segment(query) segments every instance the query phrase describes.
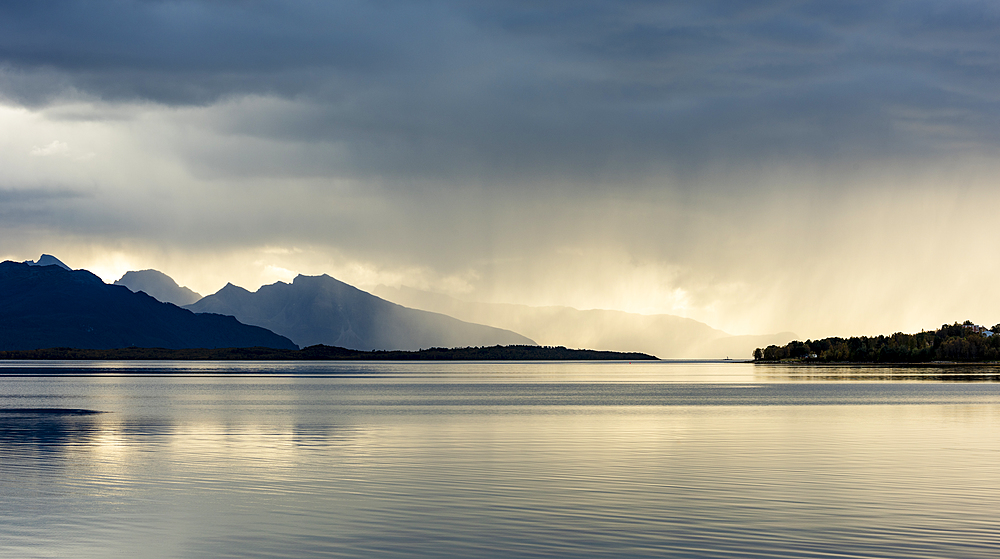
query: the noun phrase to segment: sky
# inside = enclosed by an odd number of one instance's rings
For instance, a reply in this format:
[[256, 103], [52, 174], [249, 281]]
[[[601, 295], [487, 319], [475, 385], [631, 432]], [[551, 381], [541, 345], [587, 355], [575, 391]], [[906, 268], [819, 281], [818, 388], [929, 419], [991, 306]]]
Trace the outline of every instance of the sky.
[[917, 331], [968, 319], [989, 326], [1000, 322], [1000, 37], [1000, 5], [995, 2], [597, 1], [203, 1], [55, 1], [0, 3], [0, 259], [27, 260], [47, 252], [112, 282], [128, 270], [155, 268], [205, 295], [230, 282], [251, 289], [301, 274], [328, 274], [360, 287], [407, 285], [473, 300], [684, 315], [737, 335], [792, 331], [804, 338]]

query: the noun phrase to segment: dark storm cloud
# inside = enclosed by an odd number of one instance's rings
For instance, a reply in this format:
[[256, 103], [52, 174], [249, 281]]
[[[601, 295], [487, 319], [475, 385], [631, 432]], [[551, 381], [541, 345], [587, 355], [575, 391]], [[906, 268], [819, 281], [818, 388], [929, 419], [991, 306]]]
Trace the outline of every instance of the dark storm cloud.
[[71, 188], [57, 187], [41, 187], [35, 186], [28, 188], [23, 187], [19, 188], [13, 188], [0, 186], [0, 203], [5, 204], [27, 203], [31, 202], [64, 199], [79, 198], [87, 195]]
[[[64, 1], [5, 3], [0, 9], [0, 27], [3, 59], [16, 71], [49, 71], [66, 76], [68, 85], [108, 100], [148, 100], [169, 104], [209, 103], [224, 95], [251, 93], [297, 94], [315, 88], [317, 81], [336, 73], [385, 71], [384, 63], [393, 61], [382, 50], [388, 36], [406, 39], [398, 21], [377, 17], [377, 11], [360, 4], [340, 3], [336, 12], [320, 2], [284, 3], [280, 2]], [[50, 98], [14, 91], [15, 98], [28, 104], [48, 102]]]
[[6, 235], [19, 229], [24, 230], [32, 227], [57, 225], [65, 219], [65, 207], [81, 200], [89, 198], [91, 194], [73, 188], [57, 186], [41, 186], [37, 185], [13, 187], [0, 185], [0, 215]]
[[[286, 108], [221, 117], [214, 125], [223, 132], [286, 142], [317, 142], [338, 147], [339, 157], [321, 156], [339, 175], [514, 180], [656, 176], [658, 171], [695, 171], [714, 162], [918, 157], [967, 149], [995, 150], [1000, 128], [1000, 12], [991, 2], [585, 2], [267, 2], [64, 1], [4, 3], [0, 8], [0, 93], [19, 103], [38, 106], [79, 94], [109, 101], [149, 101], [169, 105], [206, 105], [247, 95], [276, 96], [293, 102]], [[253, 155], [226, 169], [227, 156], [218, 153], [219, 172], [253, 172]], [[295, 160], [285, 166], [266, 163], [280, 174], [324, 167]]]

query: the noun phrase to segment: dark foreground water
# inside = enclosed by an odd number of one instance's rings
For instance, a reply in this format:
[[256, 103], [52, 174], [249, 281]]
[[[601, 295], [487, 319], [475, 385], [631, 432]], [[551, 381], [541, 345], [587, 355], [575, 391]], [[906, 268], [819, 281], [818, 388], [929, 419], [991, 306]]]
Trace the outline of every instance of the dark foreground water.
[[930, 369], [801, 369], [718, 363], [367, 363], [339, 364], [171, 363], [7, 363], [0, 365], [0, 556], [19, 557], [997, 557], [1000, 552], [1000, 393], [995, 370], [969, 369], [961, 382], [941, 382]]

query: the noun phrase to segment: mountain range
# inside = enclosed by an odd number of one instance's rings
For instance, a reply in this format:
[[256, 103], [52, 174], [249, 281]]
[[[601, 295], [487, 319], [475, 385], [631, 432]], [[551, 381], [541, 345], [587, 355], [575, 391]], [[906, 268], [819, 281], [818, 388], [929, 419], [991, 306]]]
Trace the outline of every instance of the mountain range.
[[[784, 344], [796, 337], [794, 333], [784, 332], [767, 335], [734, 336], [695, 320], [666, 314], [646, 315], [610, 310], [581, 310], [561, 306], [535, 307], [524, 305], [465, 302], [448, 296], [406, 287], [392, 288], [380, 285], [370, 294], [326, 275], [308, 276], [299, 275], [291, 284], [282, 282], [264, 286], [255, 292], [230, 284], [219, 291], [185, 307], [193, 311], [232, 315], [242, 322], [267, 328], [291, 339], [302, 347], [323, 344], [362, 350], [413, 350], [430, 347], [536, 344], [625, 352], [639, 352], [670, 358], [749, 358], [754, 348]], [[140, 274], [158, 276], [157, 285], [170, 287], [161, 291], [148, 286], [149, 290], [168, 298], [177, 284], [167, 276], [154, 271], [145, 271]], [[127, 279], [137, 275], [131, 272], [117, 282], [138, 287], [138, 283]]]
[[543, 345], [560, 345], [610, 351], [637, 352], [672, 358], [718, 358], [730, 356], [741, 359], [749, 359], [754, 349], [774, 344], [783, 345], [796, 337], [795, 333], [785, 332], [769, 335], [734, 336], [692, 319], [665, 314], [647, 315], [611, 310], [582, 310], [561, 306], [534, 307], [525, 305], [468, 302], [444, 295], [406, 287], [394, 288], [381, 285], [372, 290], [379, 296], [406, 306], [446, 314], [463, 320], [512, 330], [530, 337]]
[[0, 349], [31, 349], [61, 346], [98, 349], [133, 346], [174, 348], [258, 346], [284, 348], [322, 344], [358, 350], [418, 350], [433, 347], [459, 347], [529, 345], [563, 346], [606, 351], [638, 352], [672, 358], [748, 358], [755, 347], [781, 345], [796, 337], [790, 332], [760, 336], [733, 336], [695, 320], [671, 315], [644, 315], [615, 311], [468, 302], [443, 295], [404, 287], [377, 286], [373, 295], [326, 275], [296, 277], [291, 283], [277, 282], [252, 292], [231, 284], [204, 298], [157, 270], [130, 271], [110, 286], [86, 270], [73, 271], [52, 255], [44, 255], [36, 262], [0, 264]]
[[124, 287], [105, 284], [99, 277], [85, 270], [70, 270], [60, 263], [43, 265], [7, 261], [0, 263], [0, 350], [21, 350], [56, 347], [69, 347], [87, 349], [108, 349], [134, 346], [176, 349], [261, 346], [282, 349], [297, 349], [292, 341], [260, 327], [242, 324], [232, 317], [214, 314], [197, 314], [169, 303], [163, 303], [143, 293], [135, 293]]
[[232, 315], [242, 322], [263, 327], [285, 336], [303, 347], [322, 344], [361, 350], [415, 350], [432, 347], [458, 347], [504, 345], [536, 345], [533, 340], [509, 330], [465, 322], [443, 314], [413, 309], [389, 302], [326, 275], [316, 276], [299, 275], [291, 283], [279, 282], [261, 287], [255, 293], [231, 284], [185, 308], [193, 311]]

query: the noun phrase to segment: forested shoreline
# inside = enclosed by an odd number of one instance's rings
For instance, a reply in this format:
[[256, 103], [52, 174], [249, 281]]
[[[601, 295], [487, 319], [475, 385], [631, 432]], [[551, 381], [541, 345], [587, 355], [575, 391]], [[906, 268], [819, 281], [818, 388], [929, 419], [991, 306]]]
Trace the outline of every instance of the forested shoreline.
[[852, 337], [848, 338], [832, 337], [818, 340], [794, 341], [780, 347], [775, 345], [755, 349], [753, 356], [755, 362], [781, 362], [785, 361], [802, 362], [911, 363], [927, 363], [937, 361], [970, 362], [1000, 361], [1000, 324], [987, 328], [966, 321], [962, 323], [946, 324], [935, 330], [911, 334], [899, 333], [888, 335]]
[[452, 348], [432, 348], [415, 351], [363, 351], [323, 345], [316, 345], [297, 350], [289, 350], [260, 347], [241, 348], [191, 349], [140, 348], [96, 349], [53, 348], [21, 351], [0, 351], [0, 360], [231, 360], [264, 361], [383, 360], [389, 361], [440, 360], [524, 361], [543, 360], [656, 360], [656, 357], [640, 353], [628, 353], [579, 349], [569, 349], [564, 347], [515, 345], [501, 346]]

